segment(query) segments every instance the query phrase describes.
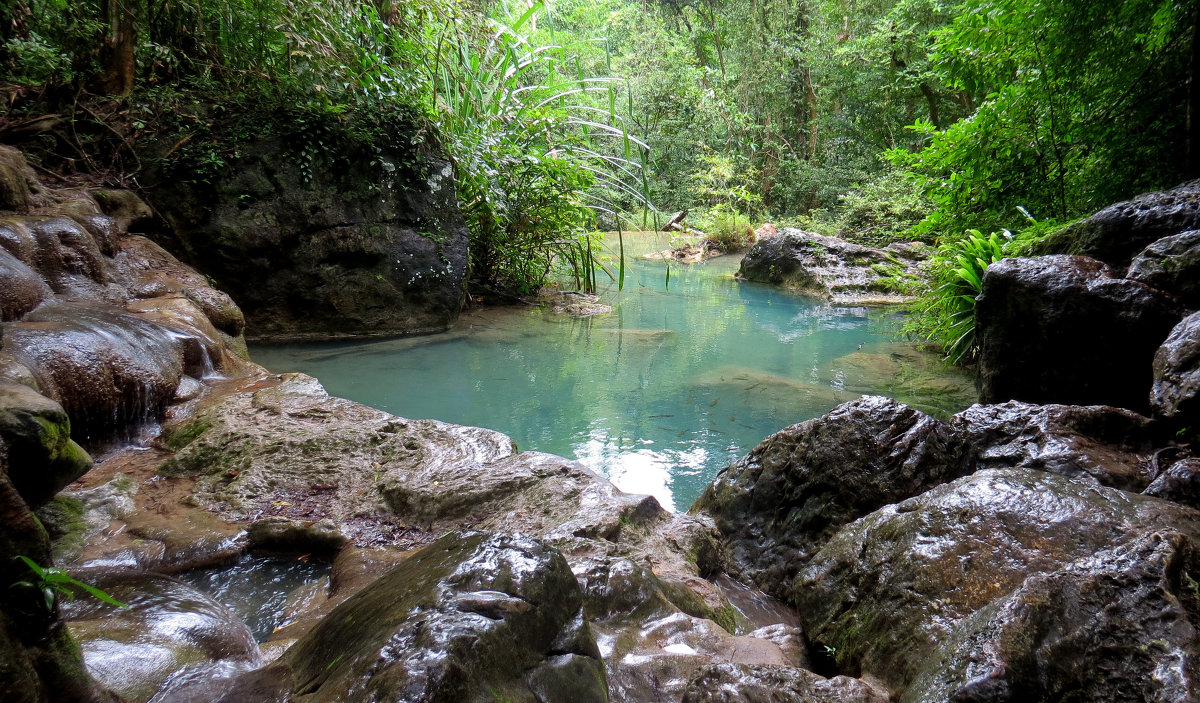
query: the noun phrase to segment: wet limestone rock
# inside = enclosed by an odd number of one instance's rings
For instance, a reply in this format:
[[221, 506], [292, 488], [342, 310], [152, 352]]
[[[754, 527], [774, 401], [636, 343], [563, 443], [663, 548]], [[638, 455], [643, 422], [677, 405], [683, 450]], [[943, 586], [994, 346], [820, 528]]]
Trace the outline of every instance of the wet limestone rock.
[[951, 424], [963, 433], [978, 454], [978, 468], [1018, 468], [1044, 471], [1074, 478], [1090, 478], [1104, 485], [1136, 492], [1143, 490], [1152, 478], [1145, 469], [1155, 445], [1151, 420], [1127, 410], [1102, 406], [1033, 405], [1015, 401], [994, 405], [974, 405], [953, 417]]
[[1200, 180], [1195, 180], [1168, 190], [1144, 194], [1130, 200], [1112, 205], [1073, 225], [1050, 239], [1045, 245], [1056, 252], [1087, 256], [1123, 270], [1140, 250], [1160, 239], [1200, 228]]
[[41, 589], [24, 585], [36, 581], [36, 576], [16, 558], [23, 555], [45, 568], [52, 565], [48, 535], [10, 481], [5, 442], [0, 438], [0, 527], [0, 612], [0, 688], [7, 703], [97, 703], [110, 700], [85, 670], [79, 648], [60, 618], [57, 605], [48, 609]]
[[8, 445], [9, 461], [9, 480], [31, 508], [39, 507], [51, 499], [57, 492], [89, 470], [92, 465], [92, 458], [71, 439], [71, 426], [67, 414], [59, 404], [26, 386], [0, 382], [0, 439]]
[[1140, 252], [1132, 262], [1126, 277], [1164, 291], [1174, 296], [1189, 310], [1200, 309], [1200, 230], [1193, 230], [1156, 241]]
[[[1156, 499], [1042, 472], [1018, 470], [983, 470], [905, 501], [881, 509], [840, 530], [794, 578], [790, 599], [804, 619], [806, 632], [814, 646], [832, 648], [838, 671], [871, 676], [885, 683], [893, 694], [904, 693], [929, 666], [940, 645], [958, 636], [972, 614], [1020, 590], [1030, 577], [1068, 569], [1070, 564], [1149, 533], [1175, 530], [1189, 536], [1200, 535], [1200, 511]], [[1117, 623], [1139, 611], [1140, 605], [1119, 600], [1107, 602], [1106, 616]], [[1131, 628], [1127, 648], [1156, 648], [1158, 637], [1153, 631]], [[1080, 622], [1079, 613], [1057, 612], [1047, 604], [1038, 622]], [[1102, 655], [1103, 645], [1080, 640], [1079, 662]], [[948, 700], [915, 695], [911, 700]], [[979, 700], [1023, 700], [1003, 697]]]
[[89, 597], [80, 597], [65, 605], [64, 610], [71, 631], [80, 642], [88, 671], [103, 685], [130, 703], [144, 703], [156, 695], [169, 681], [237, 666], [249, 669], [261, 664], [261, 655], [248, 627], [227, 608], [196, 589], [175, 579], [147, 572], [116, 570], [90, 570], [75, 574], [80, 580], [103, 590], [130, 608], [120, 608]]
[[737, 276], [746, 280], [781, 286], [838, 303], [852, 303], [863, 304], [904, 302], [912, 298], [904, 292], [904, 282], [913, 282], [920, 274], [920, 265], [926, 256], [924, 249], [918, 245], [894, 244], [884, 249], [873, 249], [842, 240], [792, 228], [784, 228], [775, 236], [758, 241], [747, 253], [741, 263]]
[[971, 451], [956, 431], [945, 423], [890, 399], [866, 396], [840, 406], [825, 416], [791, 426], [767, 438], [744, 457], [722, 471], [693, 506], [693, 511], [711, 514], [729, 546], [734, 567], [768, 592], [777, 595], [787, 594], [793, 576], [839, 528], [881, 507], [904, 499], [972, 471]]
[[1148, 487], [1142, 493], [1183, 504], [1200, 510], [1200, 459], [1194, 458], [1187, 458], [1175, 462], [1163, 469]]
[[1060, 569], [1028, 578], [1011, 594], [968, 617], [938, 649], [901, 699], [902, 703], [952, 700], [956, 703], [995, 703], [999, 701], [1076, 700], [1100, 703], [1140, 700], [1194, 702], [1200, 695], [1200, 595], [1194, 587], [1200, 577], [1200, 548], [1193, 538], [1169, 531], [1144, 534], [1112, 549], [1084, 556]]
[[608, 701], [602, 662], [583, 615], [582, 594], [562, 554], [541, 542], [520, 536], [474, 532], [447, 534], [342, 604], [296, 644], [273, 667], [278, 680], [290, 682], [292, 692], [313, 703], [324, 701], [417, 700], [433, 703], [469, 703], [565, 701], [587, 703]]
[[249, 320], [249, 333], [256, 338], [303, 339], [393, 335], [443, 331], [453, 323], [464, 303], [468, 262], [466, 225], [458, 208], [450, 162], [431, 145], [417, 146], [417, 126], [396, 126], [391, 137], [405, 148], [390, 149], [356, 142], [342, 151], [297, 157], [294, 142], [268, 137], [242, 145], [239, 158], [211, 177], [210, 183], [198, 185], [166, 178], [149, 190], [148, 198], [171, 224], [172, 233], [153, 235], [173, 253], [209, 275], [237, 301]]
[[1195, 313], [1186, 318], [1175, 327], [1154, 355], [1152, 368], [1153, 380], [1150, 397], [1150, 403], [1156, 416], [1161, 417], [1191, 436], [1200, 434], [1200, 348], [1200, 313]]
[[1117, 277], [1115, 270], [1099, 261], [1079, 256], [1055, 255], [1041, 257], [1005, 259], [988, 267], [976, 305], [976, 337], [979, 343], [978, 386], [982, 403], [999, 403], [1010, 400], [1077, 405], [1108, 405], [1140, 411], [1147, 409], [1146, 393], [1151, 384], [1151, 366], [1156, 348], [1180, 319], [1181, 313], [1172, 297], [1138, 282]]
[[806, 703], [886, 703], [890, 700], [886, 692], [860, 680], [842, 676], [827, 679], [807, 670], [789, 667], [719, 664], [707, 668], [689, 684], [681, 703], [793, 703], [799, 701]]

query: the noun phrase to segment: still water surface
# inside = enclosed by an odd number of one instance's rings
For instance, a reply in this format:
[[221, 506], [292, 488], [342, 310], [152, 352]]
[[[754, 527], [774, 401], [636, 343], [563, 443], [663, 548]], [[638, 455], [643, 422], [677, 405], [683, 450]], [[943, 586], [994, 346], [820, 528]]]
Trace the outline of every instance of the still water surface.
[[733, 278], [739, 257], [723, 257], [694, 265], [671, 264], [668, 287], [665, 262], [639, 259], [636, 255], [668, 246], [662, 235], [625, 235], [628, 268], [624, 291], [602, 276], [600, 297], [615, 308], [612, 313], [577, 320], [545, 309], [482, 308], [466, 312], [452, 331], [441, 335], [374, 342], [252, 347], [253, 359], [275, 372], [300, 371], [317, 377], [330, 392], [407, 418], [429, 418], [496, 429], [513, 437], [521, 450], [537, 450], [575, 458], [629, 492], [654, 494], [669, 509], [685, 510], [721, 468], [778, 429], [828, 412], [837, 405], [866, 393], [888, 395], [940, 416], [956, 412], [976, 400], [971, 379], [896, 337], [900, 313], [889, 309], [836, 306]]

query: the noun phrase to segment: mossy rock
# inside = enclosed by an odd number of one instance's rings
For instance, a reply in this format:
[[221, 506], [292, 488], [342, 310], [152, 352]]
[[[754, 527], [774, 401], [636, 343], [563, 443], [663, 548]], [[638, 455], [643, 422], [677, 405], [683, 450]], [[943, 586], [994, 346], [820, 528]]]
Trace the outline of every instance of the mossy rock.
[[67, 414], [58, 403], [39, 394], [27, 386], [16, 384], [0, 384], [0, 436], [9, 446], [9, 474], [15, 487], [32, 507], [42, 506], [64, 487], [87, 472], [92, 467], [92, 458], [70, 438], [71, 428]]

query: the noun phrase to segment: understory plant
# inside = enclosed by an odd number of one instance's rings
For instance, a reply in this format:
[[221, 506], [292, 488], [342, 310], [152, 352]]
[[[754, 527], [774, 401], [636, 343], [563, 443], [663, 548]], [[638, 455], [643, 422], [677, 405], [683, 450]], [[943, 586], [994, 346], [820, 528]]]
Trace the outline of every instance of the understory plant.
[[973, 362], [977, 356], [978, 347], [975, 335], [975, 302], [982, 289], [982, 279], [989, 265], [1004, 258], [1013, 235], [1006, 230], [985, 236], [979, 230], [968, 230], [964, 238], [942, 244], [931, 262], [932, 280], [929, 288], [914, 305], [912, 314], [903, 330], [911, 337], [927, 341], [939, 347], [950, 363], [961, 365]]

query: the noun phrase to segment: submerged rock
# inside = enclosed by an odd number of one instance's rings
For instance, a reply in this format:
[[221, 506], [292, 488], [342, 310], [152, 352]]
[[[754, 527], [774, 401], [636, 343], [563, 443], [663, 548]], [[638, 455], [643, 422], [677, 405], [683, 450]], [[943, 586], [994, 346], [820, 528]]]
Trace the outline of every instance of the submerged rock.
[[1200, 577], [1200, 549], [1193, 538], [1170, 531], [1139, 536], [1115, 548], [1083, 557], [1057, 570], [1027, 578], [1013, 593], [968, 617], [948, 639], [944, 640], [900, 700], [904, 703], [953, 700], [957, 703], [990, 703], [1041, 700], [1083, 700], [1099, 703], [1145, 700], [1185, 702], [1200, 698], [1200, 598], [1195, 585]]
[[997, 405], [975, 405], [953, 417], [952, 425], [961, 431], [978, 453], [978, 468], [1017, 468], [1038, 470], [1076, 478], [1090, 478], [1104, 485], [1139, 492], [1152, 480], [1146, 467], [1155, 441], [1150, 420], [1130, 411], [1104, 406], [1032, 405], [1015, 401]]
[[922, 246], [894, 244], [884, 249], [873, 249], [839, 239], [785, 227], [777, 235], [757, 242], [744, 257], [737, 275], [746, 280], [782, 286], [839, 303], [899, 303], [912, 299], [907, 289], [919, 274], [919, 263], [927, 256]]
[[[248, 686], [266, 677], [289, 683], [289, 688], [309, 701], [419, 700], [434, 703], [569, 701], [583, 703], [607, 701], [603, 664], [583, 616], [582, 593], [562, 555], [539, 541], [517, 536], [455, 533], [442, 537], [345, 602], [289, 650], [270, 670], [241, 685]], [[245, 700], [236, 686], [224, 700]]]
[[1172, 298], [1139, 282], [1118, 278], [1114, 270], [1097, 260], [1077, 256], [1055, 255], [1032, 258], [1004, 259], [988, 267], [976, 305], [976, 336], [979, 343], [978, 383], [981, 403], [997, 403], [1009, 400], [1078, 405], [1110, 405], [1136, 410], [1147, 409], [1146, 394], [1151, 384], [1151, 366], [1155, 350], [1182, 314]]
[[[795, 577], [789, 598], [803, 616], [810, 641], [833, 650], [839, 671], [875, 676], [895, 694], [910, 688], [926, 669], [942, 644], [960, 636], [969, 618], [986, 607], [1021, 590], [1029, 577], [1065, 569], [1070, 580], [1070, 564], [1155, 531], [1178, 531], [1190, 536], [1200, 535], [1200, 511], [1159, 500], [1046, 473], [1018, 470], [984, 470], [903, 502], [886, 507], [842, 529]], [[1051, 600], [1040, 605], [1029, 631], [1015, 626], [1012, 636], [1030, 635], [1035, 641], [1049, 631], [1038, 622], [1086, 623], [1086, 616], [1074, 611], [1056, 612]], [[1139, 611], [1134, 603], [1100, 597], [1096, 601], [1117, 623]], [[1133, 628], [1126, 631], [1128, 649], [1158, 647], [1156, 631]], [[1105, 655], [1103, 641], [1082, 639], [1072, 656], [1079, 664]], [[947, 700], [913, 693], [912, 701]], [[1121, 580], [1120, 570], [1109, 565], [1107, 573]], [[982, 631], [995, 632], [998, 623], [991, 621]], [[1024, 700], [1024, 698], [982, 698], [977, 700]]]
[[172, 578], [145, 572], [102, 570], [79, 572], [77, 577], [129, 606], [120, 608], [89, 597], [80, 597], [65, 606], [64, 611], [72, 633], [80, 641], [88, 671], [103, 685], [131, 703], [142, 703], [154, 697], [170, 682], [202, 674], [207, 675], [230, 665], [252, 668], [262, 663], [259, 651], [248, 627], [227, 608], [194, 588]]
[[886, 398], [868, 396], [842, 405], [826, 416], [790, 426], [763, 441], [747, 455], [722, 471], [693, 506], [693, 511], [712, 514], [729, 547], [735, 568], [774, 595], [786, 594], [795, 574], [839, 528], [885, 505], [897, 502], [969, 472], [974, 464], [968, 447], [956, 430], [932, 417]]
[[1156, 415], [1167, 420], [1176, 427], [1187, 428], [1185, 433], [1200, 434], [1200, 313], [1194, 313], [1176, 326], [1155, 354], [1153, 360], [1153, 383], [1150, 396], [1150, 403]]

